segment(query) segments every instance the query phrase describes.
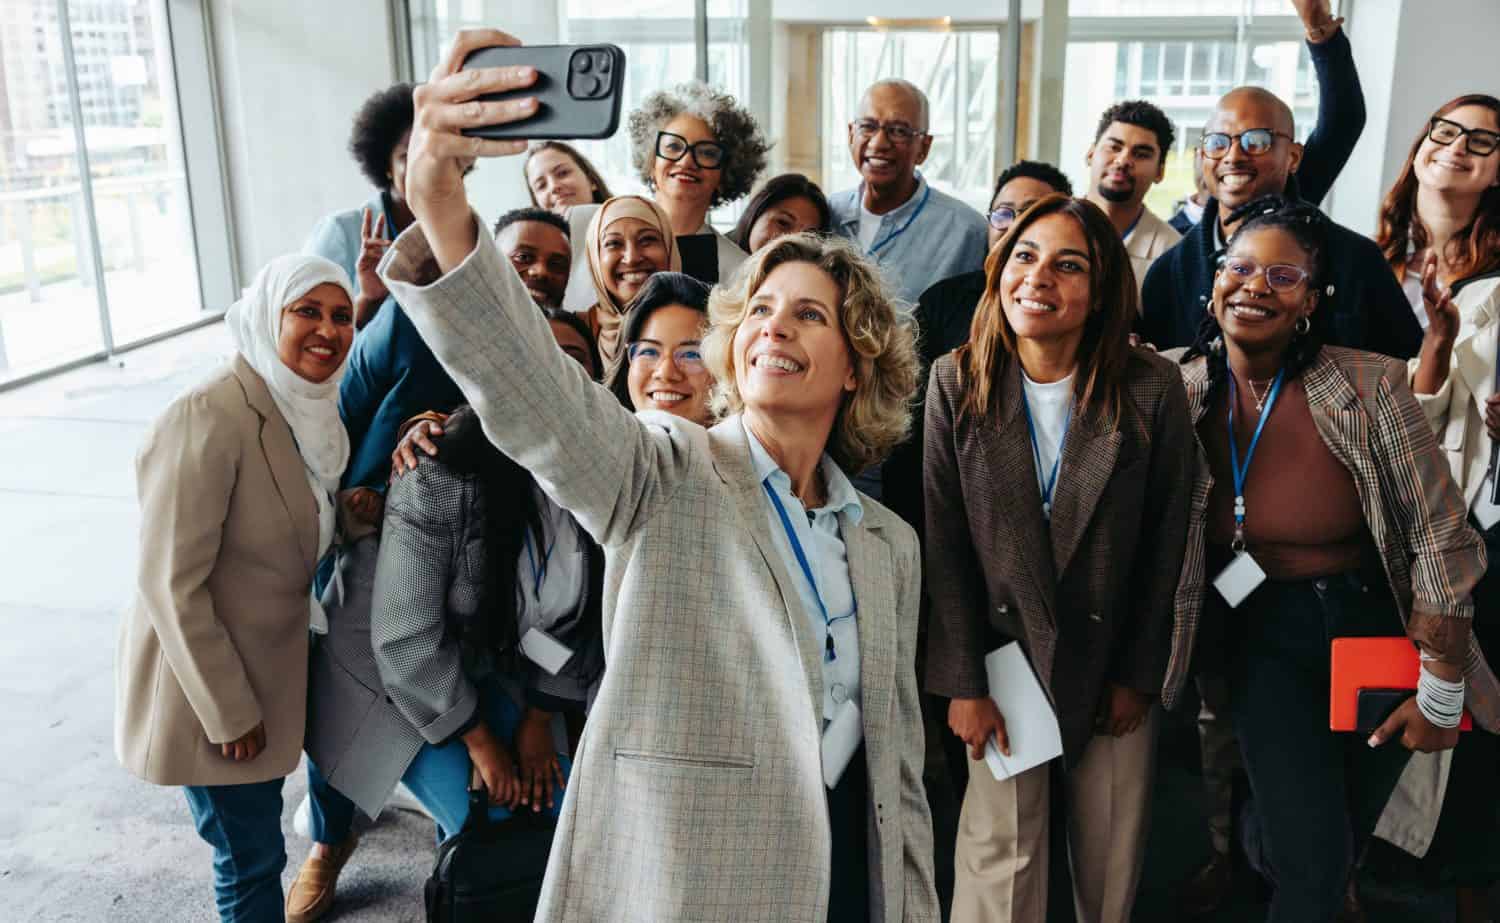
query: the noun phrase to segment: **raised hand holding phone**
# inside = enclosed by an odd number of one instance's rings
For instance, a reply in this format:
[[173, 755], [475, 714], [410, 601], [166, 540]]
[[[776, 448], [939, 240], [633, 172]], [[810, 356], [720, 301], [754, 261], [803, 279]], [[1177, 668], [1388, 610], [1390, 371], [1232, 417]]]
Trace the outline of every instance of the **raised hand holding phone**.
[[418, 86], [413, 93], [415, 114], [408, 150], [406, 197], [425, 234], [440, 269], [446, 273], [461, 263], [473, 250], [478, 237], [464, 185], [464, 171], [479, 157], [511, 156], [526, 151], [525, 140], [492, 140], [463, 134], [463, 129], [516, 122], [530, 117], [536, 110], [536, 99], [530, 96], [490, 102], [477, 100], [482, 94], [508, 92], [532, 86], [537, 78], [533, 67], [515, 66], [461, 70], [462, 63], [472, 52], [485, 47], [520, 45], [518, 39], [494, 29], [464, 29], [458, 33], [446, 55], [432, 73], [427, 83]]

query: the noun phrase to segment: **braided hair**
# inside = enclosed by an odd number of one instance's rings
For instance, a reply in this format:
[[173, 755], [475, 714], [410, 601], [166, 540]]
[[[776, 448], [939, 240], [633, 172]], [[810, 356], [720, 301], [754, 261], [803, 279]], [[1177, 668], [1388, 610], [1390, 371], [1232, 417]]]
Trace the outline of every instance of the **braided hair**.
[[[1295, 334], [1287, 347], [1282, 364], [1288, 378], [1295, 377], [1310, 367], [1329, 338], [1335, 292], [1330, 280], [1327, 253], [1331, 222], [1316, 206], [1280, 195], [1274, 194], [1260, 197], [1233, 211], [1225, 223], [1241, 222], [1227, 243], [1226, 254], [1245, 233], [1274, 228], [1290, 234], [1308, 257], [1310, 276], [1307, 284], [1319, 297], [1318, 307], [1309, 316], [1309, 330]], [[1205, 300], [1205, 310], [1193, 344], [1184, 353], [1180, 362], [1184, 364], [1201, 355], [1208, 359], [1209, 401], [1214, 399], [1219, 388], [1226, 386], [1228, 378], [1227, 359], [1221, 327]], [[1226, 255], [1220, 254], [1217, 261], [1221, 268]]]

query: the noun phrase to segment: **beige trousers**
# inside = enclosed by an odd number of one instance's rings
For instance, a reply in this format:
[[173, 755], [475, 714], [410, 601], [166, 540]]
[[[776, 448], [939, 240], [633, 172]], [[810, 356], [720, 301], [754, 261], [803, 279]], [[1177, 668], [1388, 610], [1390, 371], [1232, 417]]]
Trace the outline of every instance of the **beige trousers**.
[[[1142, 727], [1123, 738], [1093, 736], [1080, 762], [1067, 774], [1069, 853], [1074, 885], [1075, 911], [1079, 923], [1129, 923], [1143, 859], [1148, 828], [1158, 715], [1154, 707]], [[1048, 765], [1039, 766], [1004, 781], [996, 781], [984, 761], [970, 761], [969, 781], [960, 816], [955, 859], [955, 892], [952, 908], [952, 923], [1043, 923], [1047, 916], [1050, 786]]]

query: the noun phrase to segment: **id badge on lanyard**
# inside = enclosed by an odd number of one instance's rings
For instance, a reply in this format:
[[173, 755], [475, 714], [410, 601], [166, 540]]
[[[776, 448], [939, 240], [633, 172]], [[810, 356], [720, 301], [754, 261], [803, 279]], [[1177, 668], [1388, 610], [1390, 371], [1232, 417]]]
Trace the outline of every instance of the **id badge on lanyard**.
[[1284, 369], [1277, 374], [1260, 415], [1251, 441], [1241, 464], [1234, 425], [1234, 413], [1237, 402], [1237, 391], [1232, 373], [1230, 377], [1227, 422], [1234, 490], [1234, 508], [1235, 528], [1231, 548], [1234, 553], [1233, 559], [1211, 582], [1230, 608], [1236, 608], [1267, 579], [1266, 574], [1247, 549], [1244, 531], [1246, 518], [1245, 485], [1252, 460], [1267, 421], [1279, 396], [1285, 373]]

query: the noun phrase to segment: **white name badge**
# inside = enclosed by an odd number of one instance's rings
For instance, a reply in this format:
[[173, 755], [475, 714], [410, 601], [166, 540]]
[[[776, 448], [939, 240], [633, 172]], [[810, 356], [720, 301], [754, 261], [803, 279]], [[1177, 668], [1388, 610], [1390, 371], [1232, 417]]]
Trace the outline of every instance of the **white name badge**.
[[520, 640], [520, 646], [524, 655], [554, 677], [567, 663], [572, 658], [574, 651], [546, 633], [531, 627]]
[[1264, 571], [1247, 551], [1239, 551], [1234, 558], [1213, 580], [1213, 585], [1231, 608], [1235, 608], [1240, 604], [1262, 583], [1267, 579]]
[[860, 707], [851, 699], [847, 699], [836, 707], [836, 712], [823, 731], [821, 745], [824, 782], [828, 789], [834, 789], [862, 740], [862, 724]]

